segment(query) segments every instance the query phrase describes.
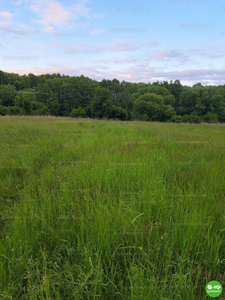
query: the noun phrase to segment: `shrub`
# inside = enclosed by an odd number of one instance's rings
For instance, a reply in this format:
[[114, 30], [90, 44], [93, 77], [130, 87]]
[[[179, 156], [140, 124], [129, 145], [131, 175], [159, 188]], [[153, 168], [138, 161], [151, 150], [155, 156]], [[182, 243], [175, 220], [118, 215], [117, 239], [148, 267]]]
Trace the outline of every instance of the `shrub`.
[[189, 115], [187, 115], [187, 114], [182, 117], [182, 121], [184, 122], [195, 123], [200, 123], [202, 121], [200, 116], [197, 115], [196, 112], [193, 112]]
[[121, 120], [127, 120], [128, 118], [128, 114], [127, 110], [121, 107], [119, 107], [113, 106], [113, 110], [112, 112], [113, 118]]
[[4, 106], [0, 105], [0, 115], [4, 116], [10, 114], [9, 108]]
[[80, 117], [85, 118], [86, 116], [86, 111], [80, 107], [77, 109], [73, 108], [72, 112], [70, 113], [70, 117], [75, 118]]
[[182, 117], [179, 115], [175, 115], [171, 117], [171, 121], [175, 123], [181, 123], [182, 121]]
[[203, 120], [208, 123], [216, 123], [220, 120], [218, 120], [218, 116], [219, 115], [215, 114], [209, 112], [201, 118], [203, 119]]

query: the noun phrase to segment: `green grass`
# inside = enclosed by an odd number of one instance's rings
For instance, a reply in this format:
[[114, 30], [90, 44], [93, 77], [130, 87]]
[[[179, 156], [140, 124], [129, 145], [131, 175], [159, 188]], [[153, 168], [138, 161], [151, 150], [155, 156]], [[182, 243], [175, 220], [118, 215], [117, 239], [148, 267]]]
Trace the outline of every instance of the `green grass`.
[[[206, 284], [211, 280], [218, 280], [225, 287], [225, 125], [208, 125], [172, 124], [137, 122], [121, 122], [51, 118], [0, 117], [0, 299], [46, 300], [101, 299], [209, 299], [205, 291]], [[225, 299], [224, 291], [219, 298]]]

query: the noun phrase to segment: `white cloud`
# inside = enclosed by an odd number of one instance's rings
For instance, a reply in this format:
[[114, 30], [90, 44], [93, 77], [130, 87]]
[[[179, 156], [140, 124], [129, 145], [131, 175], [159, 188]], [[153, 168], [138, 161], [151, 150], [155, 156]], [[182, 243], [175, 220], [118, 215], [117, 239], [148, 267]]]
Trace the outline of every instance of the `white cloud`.
[[84, 6], [86, 5], [83, 4], [77, 4], [73, 5], [71, 12], [72, 11], [75, 15], [84, 17], [89, 18], [90, 14], [90, 9]]
[[45, 5], [42, 15], [44, 20], [45, 20], [54, 24], [61, 23], [63, 23], [69, 19], [69, 12], [60, 4], [56, 2], [54, 2], [48, 1]]
[[37, 14], [41, 13], [41, 7], [37, 4], [32, 4], [28, 7], [29, 9], [30, 10], [35, 13]]
[[1, 22], [0, 20], [0, 28], [5, 28], [11, 23], [7, 22]]
[[48, 33], [54, 33], [55, 31], [53, 27], [49, 25], [49, 22], [44, 20], [37, 20], [32, 22], [42, 25], [43, 28], [39, 30], [41, 31], [39, 32]]
[[39, 32], [34, 28], [23, 24], [21, 24], [18, 26], [22, 29], [21, 32], [23, 34], [34, 34]]
[[[92, 17], [99, 17], [100, 15], [91, 14], [90, 8], [86, 7], [86, 3], [89, 1], [78, 1], [73, 4], [64, 5], [55, 0], [47, 0], [49, 1], [41, 0], [33, 0], [27, 8], [32, 12], [36, 14], [39, 18], [38, 20], [34, 20], [33, 23], [39, 24], [43, 26], [42, 32], [51, 33], [53, 32], [53, 26], [59, 28], [65, 29], [65, 27], [69, 28], [73, 28], [78, 26], [83, 27], [90, 25], [84, 23], [78, 22], [78, 18], [84, 18], [88, 19]], [[92, 35], [98, 34], [102, 31], [96, 29], [92, 31]]]
[[9, 12], [5, 11], [4, 12], [0, 12], [0, 17], [5, 18], [11, 18], [12, 16], [13, 15]]

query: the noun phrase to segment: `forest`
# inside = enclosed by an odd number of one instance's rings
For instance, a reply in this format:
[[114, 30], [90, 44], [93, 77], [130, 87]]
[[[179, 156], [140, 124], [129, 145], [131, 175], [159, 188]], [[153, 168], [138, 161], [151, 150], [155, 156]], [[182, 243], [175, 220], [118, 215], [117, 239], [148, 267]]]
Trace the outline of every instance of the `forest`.
[[37, 76], [31, 73], [27, 75], [21, 75], [13, 73], [8, 73], [0, 70], [0, 115], [48, 115], [104, 119], [127, 120], [136, 120], [181, 123], [179, 122], [199, 123], [203, 122], [212, 123], [225, 122], [225, 85], [213, 86], [203, 86], [200, 82], [191, 87], [182, 85], [179, 80], [148, 83], [133, 83], [124, 81], [120, 82], [118, 79], [108, 80], [104, 79], [100, 82], [96, 81], [84, 76], [72, 76], [57, 74], [46, 74]]

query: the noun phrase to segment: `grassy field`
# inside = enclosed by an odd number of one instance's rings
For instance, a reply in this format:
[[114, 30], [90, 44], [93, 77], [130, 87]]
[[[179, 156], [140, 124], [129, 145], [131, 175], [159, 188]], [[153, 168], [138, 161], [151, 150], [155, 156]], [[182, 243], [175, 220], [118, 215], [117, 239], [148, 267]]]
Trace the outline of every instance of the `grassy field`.
[[53, 118], [0, 117], [0, 299], [54, 300], [93, 299], [107, 300], [114, 299], [194, 299], [212, 299], [205, 293], [205, 286], [211, 280], [217, 280], [223, 285], [224, 290], [219, 299], [225, 299], [225, 131], [225, 125], [205, 125], [135, 122], [118, 122]]

